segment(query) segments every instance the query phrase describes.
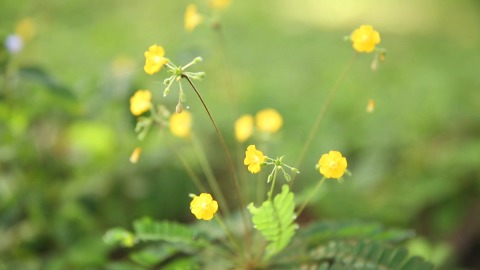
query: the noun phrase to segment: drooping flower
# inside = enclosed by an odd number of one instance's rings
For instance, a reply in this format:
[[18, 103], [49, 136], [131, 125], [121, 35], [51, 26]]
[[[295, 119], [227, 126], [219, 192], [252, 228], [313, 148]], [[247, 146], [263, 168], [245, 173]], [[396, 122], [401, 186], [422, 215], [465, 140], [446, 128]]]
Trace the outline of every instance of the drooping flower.
[[248, 170], [252, 173], [258, 173], [261, 169], [261, 165], [265, 160], [266, 158], [261, 151], [257, 150], [255, 145], [248, 145], [246, 153], [245, 151], [246, 156], [244, 160], [244, 165], [248, 165]]
[[231, 1], [229, 0], [211, 0], [210, 3], [211, 8], [214, 9], [224, 9], [228, 7], [230, 5]]
[[184, 19], [184, 26], [186, 30], [186, 31], [190, 32], [194, 30], [202, 21], [203, 20], [202, 16], [198, 13], [196, 5], [193, 4], [189, 4], [185, 12]]
[[140, 157], [142, 149], [140, 147], [136, 147], [132, 153], [129, 160], [131, 163], [136, 164], [138, 161]]
[[176, 136], [179, 137], [183, 138], [187, 138], [190, 134], [192, 122], [192, 116], [190, 112], [186, 110], [184, 110], [180, 113], [176, 113], [172, 114], [169, 121], [169, 125], [171, 133]]
[[167, 63], [168, 63], [168, 59], [164, 57], [165, 53], [164, 48], [155, 44], [155, 45], [150, 46], [148, 51], [145, 51], [144, 55], [146, 60], [144, 66], [144, 70], [147, 74], [152, 75], [155, 73], [159, 72], [163, 66]]
[[234, 129], [236, 138], [238, 142], [243, 142], [249, 138], [252, 135], [253, 131], [253, 126], [254, 120], [252, 115], [246, 114], [247, 115], [243, 115], [235, 121]]
[[358, 52], [362, 52], [369, 53], [374, 50], [376, 45], [380, 43], [381, 40], [380, 35], [371, 25], [362, 25], [351, 33], [351, 39], [353, 43], [353, 48]]
[[149, 110], [150, 110], [151, 106], [151, 102], [152, 96], [151, 92], [148, 90], [139, 90], [135, 92], [135, 93], [130, 99], [130, 110], [132, 114], [136, 116], [140, 115]]
[[256, 126], [259, 131], [270, 133], [274, 133], [278, 131], [282, 126], [283, 125], [283, 121], [282, 117], [279, 112], [274, 109], [265, 109], [258, 112], [257, 113], [255, 119], [256, 117]]
[[210, 220], [213, 218], [218, 209], [218, 205], [217, 201], [213, 200], [212, 196], [210, 194], [206, 193], [202, 193], [198, 196], [194, 196], [190, 204], [190, 209], [197, 219]]
[[337, 179], [341, 178], [344, 174], [346, 170], [347, 166], [347, 161], [345, 157], [343, 157], [341, 153], [337, 151], [329, 151], [329, 154], [323, 154], [319, 160], [318, 163], [320, 173], [327, 178], [333, 178]]

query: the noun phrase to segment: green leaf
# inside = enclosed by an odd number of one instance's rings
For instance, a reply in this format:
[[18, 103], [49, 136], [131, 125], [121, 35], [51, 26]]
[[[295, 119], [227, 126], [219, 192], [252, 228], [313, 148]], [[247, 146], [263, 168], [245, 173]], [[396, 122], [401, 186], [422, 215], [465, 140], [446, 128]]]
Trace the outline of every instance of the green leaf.
[[135, 239], [132, 233], [122, 228], [114, 228], [107, 231], [104, 236], [103, 239], [104, 242], [109, 245], [120, 245], [126, 247], [132, 247], [135, 243]]
[[272, 201], [265, 201], [258, 209], [251, 203], [249, 204], [248, 209], [252, 215], [252, 220], [255, 227], [266, 239], [269, 243], [267, 246], [267, 256], [271, 256], [281, 251], [289, 243], [295, 232], [297, 225], [293, 222], [295, 218], [294, 207], [294, 194], [289, 191], [288, 185], [282, 185], [282, 192], [276, 195]]
[[318, 246], [311, 250], [309, 257], [310, 262], [302, 265], [299, 269], [324, 269], [328, 270], [337, 269], [364, 269], [399, 270], [432, 270], [434, 266], [430, 263], [417, 256], [408, 256], [408, 252], [402, 248], [394, 248], [383, 243], [378, 242], [360, 241], [332, 241], [326, 244]]
[[57, 82], [57, 81], [46, 72], [42, 69], [38, 67], [30, 66], [32, 67], [22, 67], [19, 71], [20, 76], [25, 79], [29, 79], [30, 80], [35, 81], [43, 85], [54, 94], [61, 97], [73, 100], [75, 99], [75, 95], [71, 91], [71, 90]]
[[172, 243], [180, 243], [190, 245], [196, 245], [199, 243], [195, 239], [195, 234], [194, 230], [186, 226], [179, 223], [167, 221], [152, 221], [150, 218], [146, 217], [139, 220], [136, 220], [133, 225], [134, 229], [135, 236], [138, 240], [143, 241], [166, 241]]

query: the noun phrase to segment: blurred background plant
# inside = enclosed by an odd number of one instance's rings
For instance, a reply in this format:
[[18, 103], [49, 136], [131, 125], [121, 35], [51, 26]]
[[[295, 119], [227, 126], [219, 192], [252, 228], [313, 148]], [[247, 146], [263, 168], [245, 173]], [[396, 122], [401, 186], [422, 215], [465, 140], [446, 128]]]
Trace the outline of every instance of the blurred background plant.
[[[134, 5], [125, 0], [115, 2], [6, 0], [0, 4], [0, 37], [3, 42], [0, 57], [0, 269], [132, 269], [133, 265], [116, 259], [123, 257], [123, 250], [111, 249], [102, 242], [102, 235], [109, 228], [117, 226], [130, 227], [131, 221], [144, 216], [188, 222], [193, 221], [186, 195], [195, 190], [182, 166], [165, 142], [168, 132], [155, 130], [139, 145], [134, 133], [135, 119], [129, 112], [129, 99], [139, 88], [162, 92], [162, 84], [143, 73], [143, 52], [150, 44], [163, 43], [171, 57], [184, 64], [197, 55], [203, 55], [202, 69], [209, 75], [202, 83], [202, 93], [230, 145], [234, 145], [234, 121], [241, 115], [254, 113], [266, 108], [275, 108], [283, 117], [283, 129], [270, 139], [269, 154], [296, 157], [315, 118], [315, 114], [351, 53], [350, 45], [338, 46], [338, 40], [360, 24], [370, 23], [382, 33], [382, 46], [387, 47], [386, 65], [380, 65], [374, 73], [370, 68], [372, 59], [363, 56], [357, 60], [328, 112], [300, 171], [303, 179], [317, 179], [318, 172], [312, 169], [320, 153], [339, 148], [349, 160], [349, 168], [353, 173], [348, 185], [330, 185], [304, 213], [302, 222], [313, 220], [359, 220], [376, 221], [388, 226], [414, 229], [420, 237], [404, 244], [409, 250], [436, 262], [440, 269], [478, 269], [480, 244], [480, 114], [478, 108], [480, 104], [478, 66], [480, 62], [480, 5], [475, 1], [355, 1], [347, 0], [326, 2], [306, 0], [301, 3], [283, 0], [254, 2], [232, 1], [229, 8], [210, 12], [208, 1], [197, 1], [198, 13], [213, 15], [189, 33], [184, 30], [185, 1], [143, 1]], [[218, 179], [227, 175], [219, 146], [207, 117], [194, 117], [193, 128], [203, 139]], [[200, 103], [191, 94], [183, 105], [204, 116]], [[144, 150], [136, 165], [129, 163], [131, 153], [138, 145]], [[169, 137], [180, 152], [188, 154], [193, 149]], [[160, 101], [172, 109], [177, 103], [177, 97], [173, 95]], [[298, 180], [294, 189], [301, 190], [314, 184]], [[367, 114], [367, 105], [374, 99], [374, 111]], [[227, 101], [232, 94], [238, 107]], [[221, 23], [221, 34], [213, 30]], [[227, 194], [231, 187], [222, 186]]]

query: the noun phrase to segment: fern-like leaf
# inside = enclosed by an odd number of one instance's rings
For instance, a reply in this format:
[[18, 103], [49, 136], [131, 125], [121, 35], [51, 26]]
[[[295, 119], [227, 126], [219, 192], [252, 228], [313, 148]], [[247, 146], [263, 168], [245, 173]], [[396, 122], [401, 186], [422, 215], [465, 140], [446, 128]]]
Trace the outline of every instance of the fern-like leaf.
[[323, 269], [327, 270], [340, 269], [353, 269], [398, 270], [431, 270], [435, 267], [421, 258], [416, 256], [410, 257], [405, 249], [401, 248], [394, 248], [378, 242], [358, 241], [332, 241], [327, 244], [319, 246], [310, 252], [310, 263], [303, 264], [299, 269]]
[[191, 245], [196, 244], [195, 237], [195, 232], [190, 228], [186, 226], [179, 223], [168, 221], [154, 221], [147, 217], [137, 220], [133, 223], [135, 238], [141, 241], [165, 241], [171, 243], [177, 243]]
[[295, 206], [294, 201], [294, 194], [289, 190], [288, 185], [282, 185], [282, 192], [276, 195], [272, 201], [265, 201], [258, 209], [251, 203], [249, 204], [248, 209], [252, 215], [252, 220], [255, 227], [266, 239], [269, 243], [266, 248], [267, 252], [267, 256], [271, 256], [281, 251], [289, 243], [295, 232], [297, 225], [293, 222], [295, 218], [294, 210]]

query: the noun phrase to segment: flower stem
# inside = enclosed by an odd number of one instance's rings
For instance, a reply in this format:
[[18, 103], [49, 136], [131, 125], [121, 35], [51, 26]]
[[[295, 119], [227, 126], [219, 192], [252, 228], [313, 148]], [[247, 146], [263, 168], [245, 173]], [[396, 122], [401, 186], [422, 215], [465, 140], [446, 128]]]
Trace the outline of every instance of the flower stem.
[[270, 190], [268, 194], [267, 193], [268, 197], [268, 200], [272, 201], [272, 197], [274, 188], [276, 181], [278, 169], [277, 170], [277, 165], [275, 165], [273, 172], [272, 182]]
[[231, 232], [225, 224], [223, 220], [219, 214], [217, 214], [216, 216], [215, 214], [215, 219], [218, 223], [225, 233], [227, 237], [231, 243], [235, 248], [237, 252], [240, 252], [241, 250], [240, 246], [233, 236]]
[[230, 211], [228, 205], [224, 196], [218, 184], [218, 182], [213, 172], [210, 164], [207, 158], [206, 158], [204, 149], [201, 146], [198, 140], [194, 134], [192, 134], [191, 139], [193, 147], [198, 159], [199, 159], [200, 165], [203, 171], [208, 183], [214, 194], [218, 199], [221, 205], [223, 205], [225, 210], [226, 215], [230, 216]]
[[248, 224], [249, 224], [245, 209], [245, 203], [242, 196], [238, 179], [231, 155], [230, 154], [224, 138], [222, 134], [212, 116], [202, 97], [198, 91], [193, 83], [188, 76], [182, 75], [182, 78], [185, 78], [187, 80], [199, 99], [208, 115], [213, 125], [217, 135], [221, 143], [232, 177], [235, 187], [239, 202], [240, 206], [240, 209], [243, 209], [242, 214], [243, 221], [246, 229], [247, 235], [246, 234], [247, 240], [250, 239], [250, 232]]
[[[337, 91], [338, 91], [339, 87], [344, 80], [356, 59], [357, 53], [355, 53], [345, 67], [335, 83], [331, 89], [329, 94], [323, 105], [320, 110], [314, 123], [304, 144], [296, 164], [295, 168], [299, 168], [305, 157], [306, 153], [310, 147], [311, 144], [317, 132], [321, 122], [326, 112], [330, 106]], [[295, 181], [296, 175], [294, 175], [290, 184], [292, 188]]]
[[314, 195], [319, 189], [322, 186], [326, 179], [324, 176], [318, 183], [308, 196], [307, 198], [299, 208], [296, 213], [297, 218], [302, 212], [306, 206], [310, 201], [313, 197]]

